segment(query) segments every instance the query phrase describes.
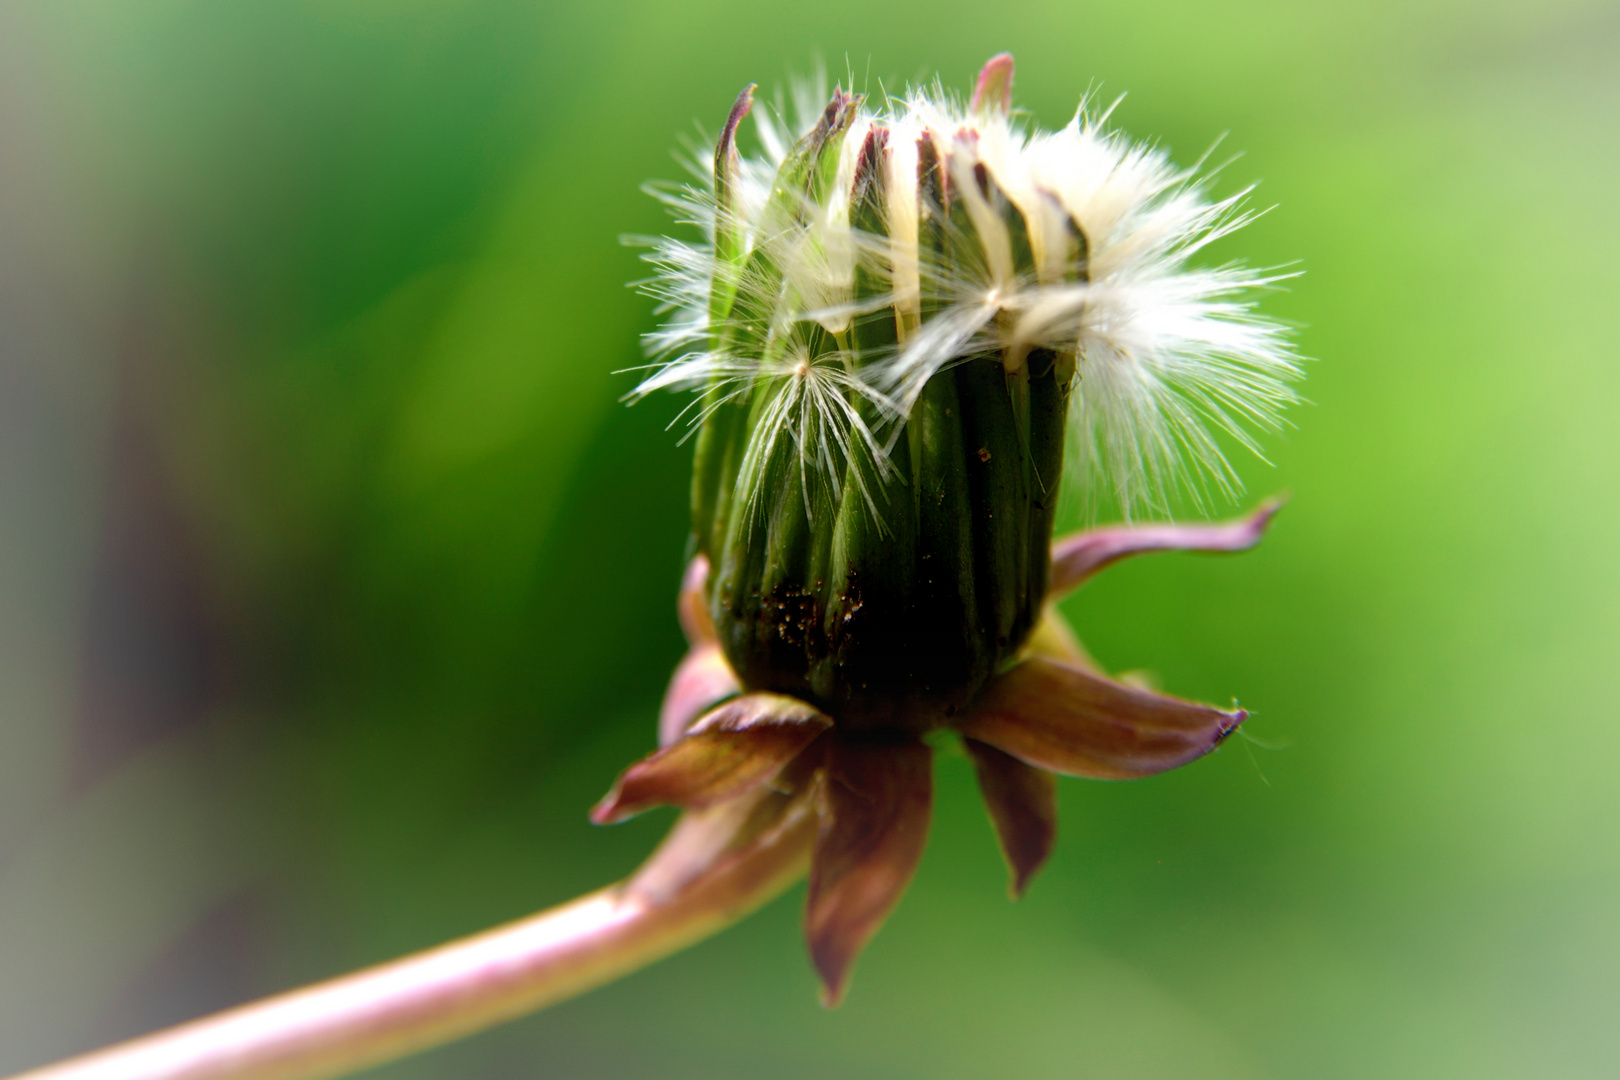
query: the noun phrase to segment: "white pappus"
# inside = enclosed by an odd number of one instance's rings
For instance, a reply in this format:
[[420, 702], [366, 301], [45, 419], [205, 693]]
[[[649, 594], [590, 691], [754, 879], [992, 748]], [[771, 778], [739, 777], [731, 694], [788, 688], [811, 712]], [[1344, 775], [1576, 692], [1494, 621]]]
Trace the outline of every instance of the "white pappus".
[[[752, 103], [745, 92], [721, 138], [721, 161], [731, 160], [724, 208], [716, 197], [714, 163], [708, 153], [692, 155], [696, 184], [647, 188], [702, 239], [646, 239], [656, 276], [641, 284], [667, 319], [645, 342], [654, 363], [632, 398], [666, 388], [700, 393], [683, 414], [697, 424], [709, 410], [764, 383], [778, 387], [747, 454], [761, 462], [780, 438], [795, 440], [804, 471], [841, 485], [848, 456], [857, 449], [885, 469], [885, 426], [896, 430], [931, 377], [966, 358], [998, 353], [1012, 372], [1032, 348], [1047, 348], [1073, 358], [1076, 373], [1069, 400], [1069, 476], [1083, 483], [1110, 483], [1123, 511], [1165, 508], [1178, 488], [1200, 506], [1211, 489], [1229, 497], [1240, 485], [1214, 434], [1222, 431], [1258, 455], [1257, 432], [1277, 430], [1302, 368], [1284, 328], [1254, 311], [1254, 295], [1286, 276], [1231, 263], [1202, 269], [1188, 264], [1203, 248], [1252, 220], [1244, 191], [1216, 200], [1199, 168], [1178, 168], [1164, 150], [1114, 132], [1086, 97], [1072, 122], [1057, 131], [1038, 131], [1009, 108], [1012, 60], [1002, 55], [988, 64], [966, 104], [934, 85], [868, 110], [861, 98], [835, 91], [832, 102], [798, 87], [796, 123], [788, 124], [781, 106], [751, 110], [759, 151], [739, 156], [733, 149], [736, 126]], [[744, 254], [762, 252], [773, 275], [733, 274], [738, 295], [764, 316], [758, 335], [711, 333], [717, 231]], [[947, 259], [919, 245], [919, 222], [929, 210], [919, 193], [919, 146], [931, 149], [972, 225], [970, 243], [957, 236]], [[828, 182], [784, 196], [779, 172], [797, 144], [843, 102], [851, 112], [824, 151], [837, 165]], [[885, 210], [881, 230], [862, 230], [851, 225], [851, 191], [860, 154], [880, 128]], [[883, 307], [894, 309], [897, 342], [870, 356], [846, 345], [850, 320]], [[992, 189], [1016, 209], [1027, 227], [1025, 269], [1020, 273], [1006, 225], [985, 193]], [[809, 355], [804, 330], [817, 327], [838, 347]], [[856, 299], [858, 270], [884, 287]], [[1080, 233], [1080, 256], [1063, 238]]]

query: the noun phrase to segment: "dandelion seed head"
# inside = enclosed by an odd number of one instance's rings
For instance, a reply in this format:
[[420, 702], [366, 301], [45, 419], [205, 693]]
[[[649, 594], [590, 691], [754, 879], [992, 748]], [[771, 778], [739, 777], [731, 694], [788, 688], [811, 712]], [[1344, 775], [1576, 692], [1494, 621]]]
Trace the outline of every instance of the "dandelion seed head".
[[[1070, 481], [1111, 490], [1125, 510], [1165, 509], [1172, 494], [1232, 496], [1241, 484], [1221, 448], [1222, 435], [1259, 455], [1258, 436], [1279, 428], [1301, 366], [1284, 328], [1255, 311], [1255, 297], [1285, 276], [1235, 263], [1203, 268], [1192, 263], [1205, 247], [1252, 221], [1247, 189], [1217, 200], [1201, 167], [1179, 168], [1162, 147], [1133, 140], [1109, 126], [1110, 112], [1088, 94], [1064, 127], [1044, 132], [1005, 106], [1011, 62], [968, 103], [936, 84], [873, 103], [809, 80], [750, 112], [756, 150], [746, 153], [721, 145], [725, 200], [716, 195], [715, 155], [693, 155], [696, 183], [648, 188], [698, 240], [652, 239], [644, 256], [654, 272], [642, 285], [665, 319], [644, 341], [654, 366], [631, 396], [667, 389], [696, 392], [709, 403], [685, 414], [698, 424], [721, 402], [779, 382], [746, 456], [757, 467], [788, 438], [809, 476], [837, 494], [857, 453], [878, 469], [930, 378], [970, 358], [997, 353], [1011, 373], [1037, 348], [1073, 358], [1069, 426]], [[852, 220], [863, 155], [880, 147], [873, 173], [885, 193], [877, 222]], [[894, 344], [863, 350], [843, 341], [856, 319], [892, 311]], [[933, 163], [954, 204], [950, 214], [933, 204], [922, 177]], [[806, 177], [797, 146], [837, 127]], [[718, 281], [736, 290], [720, 323], [714, 320]], [[729, 262], [716, 255], [721, 239], [736, 248]]]

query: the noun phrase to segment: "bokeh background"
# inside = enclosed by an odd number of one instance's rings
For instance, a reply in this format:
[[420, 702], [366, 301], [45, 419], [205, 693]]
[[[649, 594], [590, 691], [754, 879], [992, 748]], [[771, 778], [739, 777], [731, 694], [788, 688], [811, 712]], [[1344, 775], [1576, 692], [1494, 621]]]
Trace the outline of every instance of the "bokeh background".
[[1115, 118], [1190, 162], [1226, 131], [1223, 192], [1256, 180], [1268, 215], [1213, 254], [1306, 270], [1267, 310], [1295, 323], [1312, 367], [1295, 431], [1269, 443], [1275, 465], [1241, 462], [1252, 495], [1296, 494], [1262, 550], [1240, 557], [1159, 556], [1114, 569], [1066, 606], [1091, 648], [1114, 669], [1151, 669], [1173, 692], [1251, 707], [1251, 736], [1180, 772], [1129, 785], [1064, 782], [1060, 848], [1027, 900], [1014, 906], [964, 758], [942, 757], [934, 836], [915, 885], [864, 958], [845, 1006], [822, 1011], [797, 930], [799, 891], [719, 938], [578, 1001], [375, 1074], [405, 1078], [1598, 1077], [1620, 1072], [1620, 543], [1620, 6], [1576, 0], [1307, 2], [827, 0], [814, 5], [510, 0], [5, 0], [0, 5], [0, 1069], [19, 1068], [513, 918], [628, 873], [670, 817], [595, 830], [584, 813], [623, 764], [652, 745], [655, 701], [681, 646], [671, 606], [684, 542], [686, 448], [665, 430], [675, 399], [620, 406], [651, 306], [624, 286], [643, 271], [618, 236], [666, 227], [641, 180], [679, 175], [669, 148], [719, 124], [739, 86], [825, 63], [870, 88], [940, 75], [963, 88], [991, 52], [1017, 53], [1019, 102], [1047, 126], [1066, 122], [1084, 89], [1130, 93]]

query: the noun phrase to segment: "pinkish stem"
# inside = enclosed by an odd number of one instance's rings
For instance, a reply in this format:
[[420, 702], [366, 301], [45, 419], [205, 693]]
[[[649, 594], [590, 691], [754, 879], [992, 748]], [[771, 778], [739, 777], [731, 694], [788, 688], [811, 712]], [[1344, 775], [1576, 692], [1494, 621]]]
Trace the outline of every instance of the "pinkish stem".
[[234, 1009], [13, 1077], [17, 1080], [311, 1080], [338, 1076], [449, 1042], [574, 996], [656, 961], [735, 922], [787, 888], [805, 872], [815, 822], [807, 800], [768, 795], [685, 815], [662, 846], [633, 878], [525, 919], [421, 953]]

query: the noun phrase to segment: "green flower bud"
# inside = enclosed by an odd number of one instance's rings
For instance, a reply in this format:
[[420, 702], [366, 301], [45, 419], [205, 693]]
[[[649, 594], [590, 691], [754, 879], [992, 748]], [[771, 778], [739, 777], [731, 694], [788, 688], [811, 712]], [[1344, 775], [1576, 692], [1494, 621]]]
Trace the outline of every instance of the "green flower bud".
[[1236, 266], [1191, 270], [1187, 256], [1243, 221], [1237, 199], [1210, 203], [1194, 173], [1174, 170], [1164, 154], [1106, 132], [1084, 106], [1071, 128], [1026, 132], [1010, 115], [1011, 57], [992, 58], [965, 108], [934, 90], [872, 114], [840, 89], [789, 136], [779, 119], [757, 116], [762, 156], [738, 154], [737, 128], [754, 107], [751, 86], [733, 106], [702, 188], [656, 189], [682, 220], [706, 227], [706, 244], [656, 241], [651, 292], [676, 313], [649, 342], [660, 361], [636, 393], [678, 387], [694, 391], [693, 550], [677, 606], [691, 649], [674, 674], [660, 710], [659, 750], [626, 769], [592, 814], [604, 824], [668, 803], [687, 810], [671, 851], [735, 866], [738, 854], [805, 842], [810, 849], [804, 932], [829, 1005], [842, 997], [853, 961], [898, 901], [920, 860], [933, 806], [930, 729], [950, 726], [971, 759], [1018, 895], [1053, 850], [1057, 774], [1118, 780], [1151, 775], [1208, 754], [1247, 714], [1188, 702], [1107, 678], [1049, 604], [1110, 564], [1151, 550], [1241, 551], [1259, 542], [1278, 502], [1228, 524], [1115, 526], [1050, 540], [1060, 477], [1109, 483], [1124, 505], [1161, 503], [1167, 488], [1233, 484], [1209, 427], [1254, 445], [1234, 418], [1272, 427], [1298, 368], [1279, 328], [1254, 316], [1242, 294], [1268, 280]]
[[793, 141], [776, 119], [759, 118], [763, 157], [742, 157], [735, 146], [741, 122], [753, 109], [753, 87], [741, 94], [718, 140], [709, 192], [684, 188], [663, 197], [710, 229], [706, 246], [663, 241], [652, 258], [662, 271], [654, 293], [681, 312], [652, 342], [668, 358], [638, 391], [681, 386], [698, 392], [693, 493], [694, 553], [708, 557], [707, 604], [723, 651], [744, 690], [788, 694], [815, 704], [844, 731], [923, 731], [948, 723], [1025, 645], [1046, 601], [1053, 520], [1068, 439], [1084, 467], [1109, 477], [1123, 496], [1153, 499], [1188, 474], [1179, 449], [1221, 487], [1231, 477], [1202, 420], [1236, 431], [1232, 415], [1273, 424], [1295, 364], [1275, 326], [1257, 320], [1232, 296], [1265, 280], [1244, 270], [1188, 271], [1187, 254], [1242, 219], [1234, 199], [1211, 204], [1191, 175], [1172, 169], [1163, 155], [1107, 134], [1084, 112], [1068, 130], [1027, 134], [1010, 118], [1011, 59], [999, 56], [988, 65], [967, 108], [923, 94], [876, 115], [840, 89]]

